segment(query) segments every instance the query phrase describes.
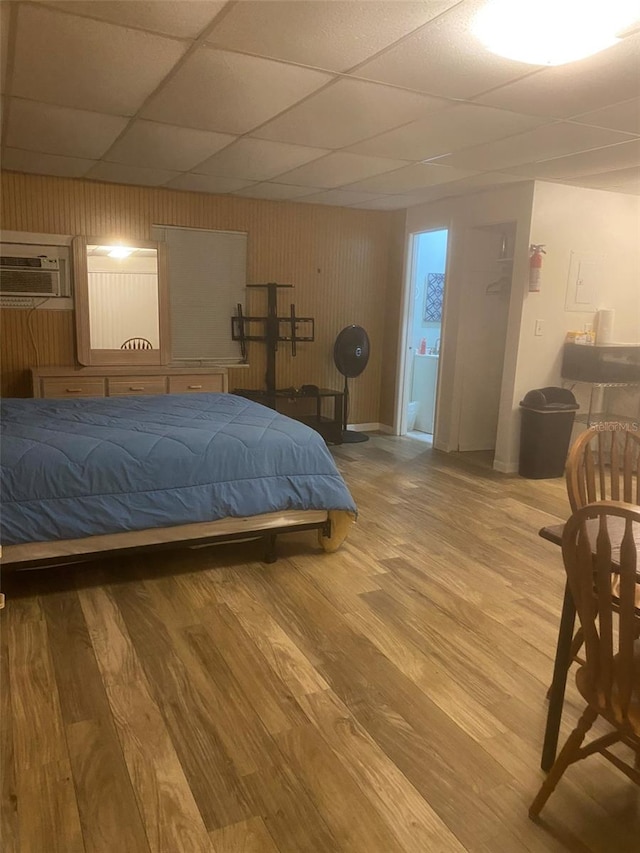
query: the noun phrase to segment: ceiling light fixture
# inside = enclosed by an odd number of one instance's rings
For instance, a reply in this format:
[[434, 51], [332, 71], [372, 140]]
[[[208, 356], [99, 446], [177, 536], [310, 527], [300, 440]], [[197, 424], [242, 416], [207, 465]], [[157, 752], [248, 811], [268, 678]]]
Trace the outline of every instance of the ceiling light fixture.
[[472, 31], [491, 52], [509, 59], [536, 65], [561, 65], [587, 57], [618, 43], [620, 35], [640, 18], [640, 3], [636, 0], [537, 0], [533, 3], [525, 4], [511, 0], [489, 0], [473, 21]]
[[109, 257], [123, 259], [129, 257], [135, 250], [135, 249], [123, 246], [114, 246], [108, 254]]

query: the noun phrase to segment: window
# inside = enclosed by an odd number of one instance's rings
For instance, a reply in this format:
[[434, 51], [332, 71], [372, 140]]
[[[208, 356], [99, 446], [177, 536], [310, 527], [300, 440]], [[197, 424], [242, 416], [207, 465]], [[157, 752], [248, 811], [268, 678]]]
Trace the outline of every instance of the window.
[[231, 316], [236, 313], [237, 303], [244, 303], [246, 280], [247, 233], [242, 232], [216, 231], [166, 226], [153, 226], [152, 238], [166, 243], [171, 321], [171, 339], [172, 361], [235, 363], [242, 361], [239, 343], [231, 340]]

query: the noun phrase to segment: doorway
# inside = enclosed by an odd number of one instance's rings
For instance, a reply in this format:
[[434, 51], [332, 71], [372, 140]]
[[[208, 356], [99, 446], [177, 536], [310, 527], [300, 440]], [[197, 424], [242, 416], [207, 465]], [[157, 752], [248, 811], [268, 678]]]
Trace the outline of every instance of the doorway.
[[443, 334], [443, 310], [446, 281], [446, 270], [448, 229], [444, 228], [412, 234], [410, 240], [410, 276], [404, 334], [405, 348], [400, 426], [400, 433], [432, 444], [435, 430], [436, 407]]

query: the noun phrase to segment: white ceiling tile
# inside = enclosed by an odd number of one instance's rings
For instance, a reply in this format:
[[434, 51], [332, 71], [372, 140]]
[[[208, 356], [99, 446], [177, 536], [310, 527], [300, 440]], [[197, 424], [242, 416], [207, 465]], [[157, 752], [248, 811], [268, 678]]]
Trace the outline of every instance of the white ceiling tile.
[[269, 182], [252, 184], [251, 186], [233, 193], [238, 196], [274, 200], [284, 200], [295, 199], [320, 191], [317, 188], [298, 186]]
[[406, 193], [384, 196], [374, 201], [353, 205], [354, 208], [387, 209], [403, 209], [414, 206], [435, 201], [445, 196], [447, 187], [452, 186], [449, 184], [434, 186], [411, 191]]
[[84, 159], [54, 155], [11, 148], [2, 148], [2, 170], [11, 170], [21, 172], [68, 177], [82, 177], [94, 165], [95, 161], [88, 159]]
[[640, 174], [640, 139], [622, 143], [568, 156], [549, 159], [539, 162], [526, 164], [521, 167], [513, 167], [513, 172], [531, 175], [543, 179], [565, 179], [602, 172], [609, 172], [620, 169], [633, 168]]
[[380, 198], [379, 194], [368, 193], [360, 191], [340, 190], [328, 190], [323, 192], [315, 194], [299, 199], [300, 202], [305, 203], [319, 204], [337, 206], [349, 206]]
[[282, 59], [332, 70], [343, 71], [363, 61], [455, 4], [459, 0], [428, 0], [421, 2], [385, 2], [327, 1], [301, 2], [252, 2], [246, 0], [235, 5], [216, 25], [206, 40], [220, 47]]
[[92, 159], [100, 158], [126, 126], [128, 119], [115, 116], [12, 98], [9, 113], [6, 144], [11, 147], [67, 156]]
[[572, 121], [634, 133], [640, 135], [640, 98], [634, 98], [573, 117]]
[[327, 148], [340, 148], [415, 119], [443, 109], [450, 102], [378, 84], [350, 79], [341, 79], [301, 103], [254, 132], [256, 137]]
[[220, 194], [232, 192], [242, 189], [251, 183], [245, 180], [207, 175], [203, 175], [192, 173], [185, 173], [173, 179], [167, 186], [177, 189]]
[[463, 104], [439, 112], [434, 116], [413, 122], [352, 146], [348, 150], [354, 153], [401, 158], [409, 160], [421, 160], [446, 154], [467, 146], [470, 140], [478, 144], [517, 133], [541, 124], [544, 119], [470, 104]]
[[99, 161], [86, 176], [89, 178], [101, 181], [148, 186], [159, 186], [165, 183], [178, 174], [177, 172], [163, 169], [153, 169], [136, 166]]
[[605, 191], [640, 196], [640, 186], [635, 186], [630, 184], [625, 186], [607, 188], [602, 190]]
[[380, 174], [402, 166], [405, 162], [382, 158], [373, 158], [339, 152], [334, 152], [325, 157], [300, 167], [281, 176], [282, 182], [291, 184], [329, 189], [353, 182], [370, 176]]
[[628, 189], [640, 190], [640, 167], [631, 168], [609, 171], [591, 175], [583, 175], [575, 180], [567, 181], [570, 183], [592, 188], [613, 189], [620, 187], [624, 187]]
[[[414, 34], [357, 69], [354, 73], [360, 77], [391, 83], [435, 95], [457, 98], [469, 98], [488, 89], [518, 78], [532, 70], [535, 66], [526, 65], [491, 54], [471, 32], [470, 27], [474, 16], [484, 3], [483, 0], [469, 0], [456, 6]], [[514, 111], [529, 112], [521, 106], [513, 106]]]
[[607, 105], [638, 96], [640, 92], [640, 34], [628, 37], [614, 46], [591, 57], [579, 61], [545, 69], [521, 80], [499, 88], [478, 98], [482, 103], [529, 113], [558, 117], [567, 117], [598, 109]]
[[190, 56], [171, 79], [142, 111], [144, 117], [175, 124], [238, 134], [247, 132], [332, 80], [328, 74], [265, 59], [226, 52], [203, 47]]
[[181, 127], [142, 120], [136, 120], [105, 156], [108, 161], [161, 169], [188, 171], [216, 152], [233, 142], [237, 137], [232, 135]]
[[378, 197], [368, 201], [356, 204], [350, 206], [354, 209], [385, 210], [393, 210], [404, 209], [408, 207], [407, 198], [405, 195], [390, 195]]
[[54, 11], [44, 7], [19, 4], [13, 95], [56, 104], [123, 115], [133, 115], [182, 55], [186, 47], [186, 43]]
[[458, 189], [462, 193], [483, 189], [488, 189], [508, 183], [516, 183], [525, 180], [524, 176], [497, 172], [487, 172], [479, 174], [471, 175], [447, 185], [448, 194], [457, 194]]
[[173, 0], [122, 0], [118, 2], [87, 0], [73, 0], [69, 2], [48, 2], [46, 5], [80, 15], [85, 15], [125, 26], [137, 27], [172, 36], [186, 38], [196, 38], [225, 5], [225, 0], [182, 0], [178, 3]]
[[6, 2], [0, 4], [0, 91], [3, 92], [7, 91], [8, 78], [7, 74], [8, 68], [8, 52], [9, 44], [10, 22], [11, 6]]
[[563, 122], [544, 126], [500, 140], [472, 147], [441, 159], [440, 163], [479, 171], [504, 170], [516, 165], [591, 149], [620, 142], [628, 141], [629, 137], [625, 134], [616, 131]]
[[327, 154], [327, 150], [319, 148], [312, 148], [251, 138], [242, 138], [234, 144], [200, 164], [197, 169], [198, 173], [242, 178], [259, 181], [267, 180]]
[[419, 188], [424, 188], [461, 179], [473, 173], [465, 170], [439, 165], [419, 163], [401, 168], [395, 171], [358, 181], [349, 185], [348, 189], [394, 194], [399, 194]]

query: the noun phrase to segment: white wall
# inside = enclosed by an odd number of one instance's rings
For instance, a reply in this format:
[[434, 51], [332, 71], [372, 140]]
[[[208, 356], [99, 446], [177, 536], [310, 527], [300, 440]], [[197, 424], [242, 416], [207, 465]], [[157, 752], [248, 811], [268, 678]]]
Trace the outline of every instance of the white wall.
[[[565, 304], [571, 252], [603, 254], [605, 274], [599, 288], [598, 307], [613, 307], [616, 311], [615, 339], [626, 342], [640, 342], [640, 199], [634, 196], [536, 181], [532, 206], [530, 243], [546, 243], [540, 293], [526, 292], [523, 303], [515, 373], [510, 408], [505, 400], [499, 430], [500, 455], [496, 454], [497, 468], [506, 471], [517, 471], [520, 419], [518, 403], [529, 389], [561, 384], [560, 372], [563, 345], [567, 330], [580, 329], [595, 318], [593, 312], [566, 312]], [[543, 334], [537, 338], [534, 334], [536, 320], [543, 321]]]
[[[510, 299], [505, 359], [500, 400], [500, 419], [504, 411], [511, 412], [519, 342], [521, 317], [527, 279], [530, 224], [533, 195], [533, 182], [527, 181], [463, 197], [456, 197], [411, 208], [407, 212], [406, 235], [431, 229], [449, 228], [447, 283], [445, 290], [444, 323], [442, 334], [437, 416], [436, 421], [436, 447], [445, 450], [457, 450], [461, 407], [464, 364], [470, 354], [461, 325], [462, 309], [465, 302], [465, 277], [468, 266], [464, 251], [465, 233], [470, 228], [508, 222], [516, 222], [512, 293]], [[499, 426], [495, 457], [501, 457], [501, 431]], [[401, 361], [404, 343], [401, 335]]]

